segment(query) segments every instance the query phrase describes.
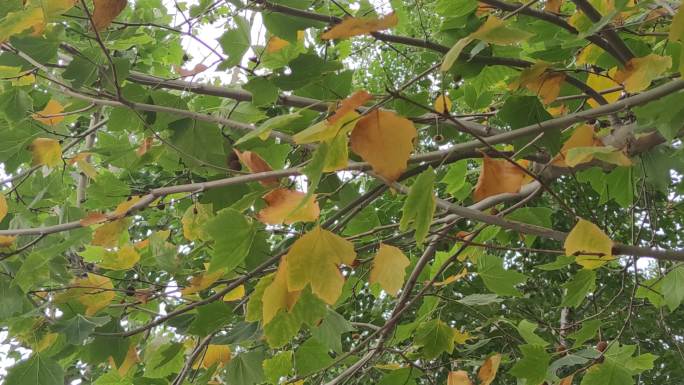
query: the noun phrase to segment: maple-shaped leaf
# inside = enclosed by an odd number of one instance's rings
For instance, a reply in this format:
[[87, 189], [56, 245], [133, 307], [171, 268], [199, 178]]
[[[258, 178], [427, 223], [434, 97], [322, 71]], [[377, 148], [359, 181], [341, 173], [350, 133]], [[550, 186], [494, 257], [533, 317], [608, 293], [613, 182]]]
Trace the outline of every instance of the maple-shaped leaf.
[[62, 151], [60, 143], [57, 140], [48, 138], [37, 138], [31, 143], [30, 148], [32, 152], [33, 161], [33, 165], [43, 165], [49, 167], [57, 167], [63, 163], [62, 156]]
[[467, 372], [463, 370], [459, 370], [457, 371], [449, 371], [447, 379], [447, 385], [473, 385], [469, 377]]
[[108, 251], [103, 254], [103, 259], [98, 265], [103, 268], [111, 270], [126, 270], [130, 269], [137, 264], [141, 257], [132, 245], [124, 245], [115, 252], [110, 252]]
[[321, 35], [321, 39], [325, 40], [346, 38], [354, 36], [363, 35], [387, 29], [397, 25], [398, 21], [398, 17], [395, 13], [391, 13], [383, 17], [378, 18], [368, 17], [350, 17], [346, 18], [341, 22], [333, 27], [328, 31]]
[[436, 207], [436, 199], [434, 191], [434, 184], [436, 176], [431, 166], [417, 177], [408, 194], [403, 206], [399, 227], [401, 231], [406, 231], [410, 226], [415, 229], [415, 238], [417, 243], [422, 243], [427, 235], [433, 218]]
[[[590, 73], [587, 78], [587, 86], [602, 94], [603, 98], [609, 103], [613, 103], [618, 100], [622, 92], [621, 90], [613, 91], [615, 92], [604, 93], [604, 91], [620, 87], [620, 84], [616, 82], [608, 76], [594, 73]], [[590, 106], [594, 108], [598, 107], [600, 104], [592, 98], [586, 100]]]
[[561, 167], [567, 167], [565, 160], [570, 149], [581, 147], [603, 146], [603, 143], [595, 137], [593, 125], [583, 124], [575, 128], [571, 137], [566, 140], [557, 156], [553, 160], [552, 164]]
[[481, 366], [478, 371], [477, 377], [480, 382], [480, 385], [489, 385], [493, 382], [496, 377], [501, 360], [502, 356], [498, 353], [488, 357]]
[[627, 92], [633, 93], [642, 91], [648, 88], [653, 80], [668, 70], [672, 65], [672, 59], [667, 56], [662, 56], [654, 54], [650, 54], [646, 56], [632, 59], [625, 64], [624, 68], [620, 69], [614, 68], [611, 72], [613, 79], [617, 82], [622, 84]]
[[32, 116], [33, 119], [42, 123], [49, 126], [54, 126], [58, 124], [63, 121], [65, 117], [61, 114], [64, 110], [64, 106], [56, 100], [51, 99], [41, 111], [35, 112]]
[[509, 161], [505, 159], [494, 159], [484, 154], [482, 166], [477, 183], [473, 192], [473, 198], [476, 202], [488, 197], [504, 193], [515, 193], [519, 192], [526, 178], [527, 174]]
[[93, 0], [94, 8], [92, 15], [92, 21], [96, 30], [100, 31], [108, 27], [112, 22], [127, 6], [127, 0]]
[[200, 356], [193, 364], [193, 369], [203, 368], [207, 369], [210, 368], [216, 364], [221, 367], [228, 363], [231, 359], [231, 351], [228, 345], [224, 345], [210, 344]]
[[417, 135], [416, 129], [413, 122], [390, 111], [380, 110], [374, 110], [360, 119], [351, 133], [351, 149], [371, 165], [374, 171], [389, 181], [395, 181], [407, 169], [407, 162], [414, 147], [413, 142]]
[[449, 97], [444, 94], [440, 94], [435, 100], [434, 104], [434, 108], [436, 112], [442, 114], [451, 110], [453, 104]]
[[109, 278], [91, 273], [88, 273], [86, 277], [76, 279], [72, 285], [76, 288], [70, 289], [70, 293], [82, 304], [86, 307], [86, 315], [90, 316], [95, 314], [100, 310], [109, 305], [116, 295], [114, 291], [112, 282]]
[[404, 283], [405, 273], [405, 268], [410, 265], [410, 261], [399, 248], [381, 243], [378, 251], [373, 260], [373, 264], [369, 278], [369, 283], [379, 283], [383, 290], [392, 296], [396, 296]]
[[524, 345], [520, 345], [519, 348], [523, 354], [523, 358], [518, 360], [509, 373], [520, 379], [525, 379], [527, 384], [532, 384], [541, 385], [544, 381], [549, 363], [552, 357], [549, 353], [546, 352], [544, 347], [539, 345], [526, 344]]
[[294, 242], [287, 254], [287, 282], [289, 291], [299, 291], [304, 289], [307, 284], [311, 286], [312, 292], [329, 304], [333, 304], [340, 296], [344, 282], [344, 278], [338, 268], [340, 264], [350, 265], [355, 261], [356, 254], [352, 243], [332, 233], [317, 226]]
[[297, 301], [300, 295], [301, 291], [290, 291], [287, 283], [288, 269], [287, 258], [282, 258], [278, 268], [270, 285], [266, 287], [261, 298], [262, 306], [262, 320], [264, 325], [268, 324], [276, 315], [280, 310], [290, 311]]
[[0, 42], [6, 42], [11, 36], [16, 35], [30, 28], [34, 28], [43, 29], [45, 22], [45, 16], [42, 7], [32, 7], [15, 12], [8, 12], [0, 24]]
[[505, 21], [494, 16], [489, 16], [485, 23], [474, 32], [456, 42], [449, 51], [445, 55], [440, 70], [444, 72], [448, 71], [456, 61], [465, 47], [471, 42], [475, 40], [481, 40], [488, 43], [499, 45], [507, 45], [514, 44], [529, 38], [534, 34], [515, 28], [506, 25]]
[[[268, 163], [255, 152], [249, 151], [240, 152], [240, 151], [234, 148], [234, 152], [238, 157], [241, 163], [252, 173], [258, 173], [271, 171], [273, 170]], [[260, 181], [259, 183], [265, 186], [271, 186], [278, 185], [279, 183], [277, 178], [268, 178]]]
[[260, 210], [256, 218], [264, 224], [292, 224], [298, 222], [312, 222], [316, 220], [321, 212], [314, 193], [310, 195], [305, 193], [284, 188], [278, 188], [264, 195], [263, 198], [267, 205], [264, 209]]
[[614, 259], [612, 252], [613, 242], [598, 226], [584, 219], [580, 218], [567, 237], [564, 242], [565, 255], [576, 257], [576, 263], [580, 264], [586, 269], [595, 269]]
[[346, 116], [348, 113], [353, 112], [358, 108], [362, 106], [367, 102], [372, 99], [372, 95], [364, 90], [358, 90], [347, 98], [341, 101], [337, 109], [334, 114], [327, 118], [328, 122], [331, 124], [335, 124], [339, 120]]
[[426, 359], [433, 359], [439, 356], [444, 352], [451, 353], [454, 347], [453, 329], [440, 319], [436, 319], [421, 323], [416, 330], [416, 334], [414, 340], [416, 346], [421, 347], [423, 355]]

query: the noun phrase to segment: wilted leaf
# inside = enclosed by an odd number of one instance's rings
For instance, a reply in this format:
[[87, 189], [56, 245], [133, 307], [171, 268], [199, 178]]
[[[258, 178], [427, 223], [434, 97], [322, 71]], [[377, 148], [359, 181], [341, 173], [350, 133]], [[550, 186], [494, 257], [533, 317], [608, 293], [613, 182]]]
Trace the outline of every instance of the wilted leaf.
[[409, 259], [405, 256], [401, 250], [395, 247], [381, 243], [378, 251], [373, 260], [373, 266], [370, 273], [369, 279], [369, 283], [379, 283], [383, 290], [392, 296], [396, 296], [404, 283], [405, 273], [405, 269], [410, 263]]
[[[256, 218], [263, 223], [272, 225], [279, 224], [292, 224], [298, 222], [313, 222], [318, 218], [320, 211], [315, 194], [309, 195], [305, 193], [284, 188], [279, 188], [270, 192], [263, 197], [267, 205], [264, 209], [260, 210]], [[302, 201], [306, 198], [306, 202]]]
[[362, 17], [358, 18], [352, 17], [346, 18], [341, 22], [326, 32], [321, 35], [321, 39], [325, 40], [346, 38], [354, 36], [363, 35], [391, 28], [398, 24], [398, 17], [394, 12], [383, 17], [379, 18]]
[[565, 79], [565, 74], [560, 72], [548, 72], [549, 63], [543, 62], [537, 62], [532, 66], [524, 69], [518, 79], [512, 83], [509, 88], [515, 90], [521, 87], [525, 87], [532, 92], [536, 94], [542, 99], [543, 103], [547, 105], [555, 101], [559, 94], [561, 86]]
[[36, 138], [32, 143], [30, 147], [33, 155], [33, 165], [43, 165], [49, 167], [55, 167], [62, 164], [62, 152], [60, 142], [54, 139], [44, 138]]
[[408, 159], [414, 147], [413, 142], [417, 135], [416, 129], [411, 121], [397, 115], [393, 112], [382, 110], [374, 110], [359, 120], [351, 135], [351, 149], [372, 165], [373, 171], [390, 181], [396, 181], [406, 168]]
[[54, 126], [58, 124], [64, 120], [64, 115], [60, 114], [65, 110], [61, 103], [53, 99], [51, 99], [46, 105], [43, 110], [35, 112], [32, 116], [33, 119], [42, 123], [49, 126]]
[[[251, 151], [247, 151], [241, 152], [236, 149], [233, 150], [243, 164], [251, 173], [258, 173], [272, 171], [272, 169], [265, 160], [264, 160], [256, 153]], [[277, 178], [268, 178], [260, 181], [259, 183], [265, 186], [271, 186], [278, 185], [279, 183]]]
[[[580, 219], [566, 238], [564, 244], [565, 254], [569, 256], [575, 256], [577, 263], [588, 269], [594, 269], [603, 265], [614, 258], [612, 255], [612, 250], [613, 242], [598, 226], [584, 219]], [[590, 255], [582, 253], [592, 253]]]
[[305, 144], [317, 142], [326, 142], [330, 143], [333, 139], [340, 136], [344, 136], [345, 140], [345, 148], [346, 146], [346, 134], [356, 127], [358, 120], [359, 114], [352, 110], [338, 118], [333, 122], [327, 119], [319, 122], [299, 132], [293, 136], [293, 138], [297, 144]]
[[358, 108], [362, 106], [367, 102], [372, 99], [372, 95], [364, 90], [358, 90], [349, 97], [341, 101], [340, 104], [334, 114], [327, 119], [330, 124], [335, 124], [339, 120], [346, 116], [348, 113], [353, 112]]
[[289, 291], [296, 291], [303, 290], [309, 283], [314, 294], [329, 304], [333, 304], [340, 296], [344, 282], [344, 278], [337, 267], [342, 264], [351, 265], [357, 257], [352, 243], [332, 233], [317, 226], [299, 238], [291, 247], [287, 255], [287, 282]]
[[134, 206], [141, 200], [141, 196], [133, 196], [128, 199], [118, 204], [114, 211], [110, 215], [111, 218], [122, 218], [129, 214], [129, 212], [133, 206]]
[[604, 162], [620, 166], [631, 166], [632, 162], [629, 157], [627, 157], [623, 151], [614, 148], [610, 146], [604, 146], [598, 147], [595, 146], [591, 147], [577, 147], [569, 149], [565, 157], [564, 161], [568, 166], [572, 167], [589, 162], [595, 158]]
[[545, 12], [556, 13], [556, 14], [560, 12], [560, 9], [563, 3], [563, 0], [547, 0], [544, 5], [544, 10]]
[[180, 66], [175, 65], [173, 66], [175, 71], [179, 74], [181, 78], [187, 77], [191, 77], [199, 74], [207, 70], [209, 67], [201, 63], [197, 63], [192, 69], [185, 69]]
[[473, 198], [476, 202], [488, 197], [504, 193], [515, 193], [519, 192], [527, 175], [521, 169], [505, 159], [494, 159], [484, 154], [482, 166], [478, 180], [473, 193]]
[[108, 27], [115, 18], [124, 10], [127, 5], [127, 0], [93, 0], [94, 8], [92, 15], [92, 21], [96, 29], [100, 31]]
[[17, 237], [15, 236], [0, 235], [0, 247], [10, 247], [15, 242]]
[[290, 45], [290, 43], [286, 40], [280, 38], [276, 36], [271, 36], [268, 41], [266, 45], [265, 51], [268, 53], [275, 53]]

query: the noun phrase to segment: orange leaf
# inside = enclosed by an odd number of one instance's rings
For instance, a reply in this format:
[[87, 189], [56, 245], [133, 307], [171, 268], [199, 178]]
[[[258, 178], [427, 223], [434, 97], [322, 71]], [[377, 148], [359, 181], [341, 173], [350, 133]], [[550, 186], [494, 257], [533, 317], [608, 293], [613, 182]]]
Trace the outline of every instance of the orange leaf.
[[[316, 220], [320, 213], [319, 206], [315, 199], [315, 194], [308, 197], [306, 193], [291, 190], [283, 188], [278, 188], [263, 196], [268, 206], [258, 212], [257, 219], [263, 223], [272, 225], [285, 223], [290, 224], [297, 222], [312, 222]], [[308, 199], [302, 206], [302, 200], [306, 198]]]
[[367, 102], [372, 99], [372, 95], [364, 90], [357, 91], [349, 97], [343, 100], [338, 108], [334, 114], [327, 119], [330, 124], [334, 124], [348, 113], [353, 111]]
[[140, 146], [136, 151], [137, 156], [141, 157], [142, 156], [148, 152], [151, 148], [153, 143], [154, 138], [150, 136], [149, 136], [145, 138], [144, 139]]
[[117, 370], [120, 376], [125, 377], [129, 371], [139, 360], [139, 359], [134, 343], [130, 347], [124, 360], [118, 368], [112, 356], [109, 357], [109, 362], [112, 367]]
[[398, 18], [395, 13], [391, 13], [386, 16], [379, 18], [358, 18], [348, 17], [325, 33], [320, 37], [324, 40], [348, 38], [349, 37], [368, 34], [393, 27], [398, 24]]
[[185, 77], [189, 77], [194, 76], [203, 72], [209, 68], [205, 65], [200, 63], [196, 64], [194, 68], [190, 69], [185, 69], [179, 66], [175, 65], [173, 66], [175, 71], [183, 78]]
[[448, 375], [447, 385], [473, 385], [469, 377], [467, 372], [462, 370], [456, 371], [450, 371]]
[[372, 165], [373, 171], [390, 181], [395, 181], [406, 170], [408, 158], [414, 147], [413, 142], [417, 135], [416, 128], [410, 120], [397, 115], [393, 112], [381, 110], [374, 110], [359, 120], [351, 135], [351, 149]]
[[493, 195], [497, 195], [503, 193], [518, 193], [527, 174], [517, 167], [505, 159], [493, 159], [486, 155], [483, 157], [483, 164], [473, 195], [473, 197], [476, 202]]
[[95, 212], [91, 212], [79, 221], [81, 226], [85, 227], [107, 221], [108, 218], [106, 214], [102, 213]]
[[50, 126], [54, 126], [58, 124], [64, 120], [64, 116], [60, 115], [64, 110], [64, 106], [56, 100], [51, 99], [41, 111], [38, 111], [32, 115], [32, 118], [46, 125]]
[[10, 236], [0, 235], [0, 247], [8, 247], [12, 245], [16, 240], [17, 237], [15, 236]]
[[544, 6], [544, 11], [558, 14], [563, 3], [563, 0], [547, 0]]
[[271, 36], [273, 37], [270, 37], [266, 46], [265, 51], [268, 53], [275, 53], [290, 45], [288, 41], [283, 39], [276, 36]]
[[[247, 151], [241, 152], [236, 149], [233, 150], [243, 164], [252, 173], [258, 173], [272, 171], [272, 169], [265, 160], [256, 153], [251, 151]], [[268, 178], [258, 182], [265, 186], [271, 186], [278, 185], [279, 183], [277, 178]]]
[[574, 374], [572, 374], [562, 379], [559, 383], [559, 385], [572, 385], [573, 377], [574, 379]]
[[496, 354], [488, 357], [480, 368], [478, 372], [478, 378], [480, 382], [480, 385], [488, 385], [492, 383], [496, 376], [501, 360], [501, 354]]
[[536, 94], [541, 98], [544, 104], [549, 104], [556, 100], [560, 92], [561, 85], [565, 79], [565, 74], [557, 72], [546, 72], [550, 64], [543, 62], [539, 62], [532, 66], [523, 70], [519, 78], [511, 84], [510, 88], [514, 90], [522, 86], [526, 87], [527, 89]]
[[96, 30], [100, 31], [108, 27], [115, 18], [124, 10], [127, 5], [127, 0], [93, 0], [94, 6], [94, 10], [92, 16], [92, 20]]

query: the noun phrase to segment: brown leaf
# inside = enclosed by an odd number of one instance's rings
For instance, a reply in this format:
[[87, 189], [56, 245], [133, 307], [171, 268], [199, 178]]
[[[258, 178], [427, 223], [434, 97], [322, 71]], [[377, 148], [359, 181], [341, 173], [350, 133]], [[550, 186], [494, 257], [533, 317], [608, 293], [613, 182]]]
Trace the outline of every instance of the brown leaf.
[[127, 0], [93, 0], [94, 6], [94, 10], [92, 16], [92, 21], [97, 31], [100, 31], [108, 27], [115, 18], [124, 10], [127, 5]]
[[476, 202], [488, 197], [504, 193], [518, 193], [527, 174], [505, 159], [493, 159], [486, 155], [483, 157], [483, 164], [473, 195], [473, 197]]
[[[240, 161], [251, 173], [259, 173], [264, 172], [273, 171], [266, 161], [262, 158], [256, 153], [251, 151], [247, 151], [241, 152], [238, 149], [234, 149], [235, 154], [237, 155]], [[259, 183], [265, 186], [272, 186], [280, 184], [277, 178], [268, 178], [260, 181]]]
[[346, 18], [340, 23], [336, 25], [328, 31], [324, 33], [321, 37], [324, 40], [348, 38], [349, 37], [368, 34], [393, 27], [398, 23], [398, 18], [395, 13], [391, 13], [386, 16], [379, 18], [358, 18], [350, 17]]
[[544, 11], [558, 14], [563, 3], [563, 0], [547, 0], [544, 6]]
[[367, 102], [372, 99], [372, 95], [364, 90], [357, 91], [349, 97], [343, 100], [334, 114], [327, 119], [330, 124], [334, 124], [348, 113], [353, 111]]
[[185, 69], [179, 66], [175, 65], [173, 67], [174, 69], [182, 78], [187, 77], [191, 77], [201, 73], [208, 69], [209, 67], [203, 64], [199, 63], [200, 64], [196, 64], [194, 68], [190, 69]]
[[108, 218], [106, 214], [102, 213], [94, 212], [92, 212], [87, 214], [87, 216], [83, 218], [79, 221], [81, 226], [86, 227], [95, 224], [101, 223], [107, 221]]
[[392, 112], [383, 110], [374, 110], [359, 120], [351, 135], [351, 149], [366, 161], [372, 165], [373, 171], [390, 181], [395, 181], [403, 173], [407, 166], [407, 162], [414, 147], [413, 142], [417, 135], [416, 129], [412, 122]]

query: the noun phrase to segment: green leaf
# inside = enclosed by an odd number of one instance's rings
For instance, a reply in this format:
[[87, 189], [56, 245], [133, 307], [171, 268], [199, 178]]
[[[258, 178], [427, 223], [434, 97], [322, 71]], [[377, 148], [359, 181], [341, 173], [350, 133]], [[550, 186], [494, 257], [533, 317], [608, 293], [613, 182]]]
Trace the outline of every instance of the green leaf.
[[28, 359], [20, 362], [9, 368], [6, 379], [6, 384], [10, 385], [64, 385], [64, 372], [61, 366], [57, 362], [50, 358], [44, 357], [40, 354], [34, 354]]
[[542, 338], [536, 334], [534, 332], [537, 326], [534, 324], [526, 320], [521, 320], [517, 327], [519, 333], [528, 344], [535, 345], [546, 347], [549, 343]]
[[268, 359], [263, 362], [263, 368], [266, 380], [271, 384], [277, 385], [280, 378], [289, 376], [291, 374], [293, 367], [293, 351], [284, 351], [278, 353], [271, 358]]
[[[506, 100], [501, 108], [497, 113], [496, 118], [502, 125], [507, 126], [514, 130], [520, 128], [527, 126], [534, 125], [552, 118], [541, 103], [537, 96], [510, 96]], [[543, 136], [535, 143], [539, 146], [543, 147], [549, 154], [555, 154], [559, 152], [561, 147], [561, 138], [560, 131], [555, 129], [545, 131]], [[514, 147], [518, 149], [522, 148], [526, 144], [536, 135], [531, 135], [513, 141]], [[534, 150], [534, 146], [528, 146], [523, 152], [518, 154], [520, 156], [527, 154]]]
[[504, 301], [495, 294], [472, 294], [456, 301], [460, 303], [470, 306], [484, 306], [496, 303], [500, 303]]
[[19, 288], [13, 286], [5, 280], [0, 280], [0, 319], [4, 320], [22, 312], [24, 308], [24, 305], [27, 301]]
[[222, 302], [213, 302], [206, 305], [200, 306], [197, 311], [197, 315], [194, 321], [192, 322], [188, 331], [192, 334], [203, 336], [209, 334], [229, 322], [233, 315], [231, 306]]
[[399, 227], [400, 231], [406, 231], [409, 227], [409, 223], [415, 230], [415, 238], [417, 243], [423, 243], [429, 230], [434, 214], [436, 206], [436, 199], [434, 193], [434, 184], [436, 175], [431, 166], [417, 177], [414, 183], [411, 187], [408, 195], [404, 203]]
[[354, 331], [355, 329], [345, 318], [338, 313], [332, 310], [329, 310], [327, 315], [317, 327], [312, 330], [312, 337], [317, 339], [327, 347], [338, 353], [342, 353], [341, 335], [348, 332]]
[[274, 103], [278, 100], [279, 94], [279, 89], [272, 81], [263, 77], [253, 77], [243, 87], [243, 89], [251, 93], [252, 97], [252, 104], [259, 107], [269, 105]]
[[662, 281], [659, 277], [655, 277], [650, 279], [643, 281], [636, 291], [635, 296], [637, 298], [644, 298], [648, 299], [651, 304], [657, 308], [661, 307], [666, 304], [662, 294]]
[[681, 303], [684, 299], [684, 265], [679, 265], [671, 270], [662, 280], [661, 287], [665, 303], [671, 311], [674, 311]]
[[[506, 216], [507, 219], [515, 221], [539, 226], [548, 228], [552, 227], [551, 217], [553, 213], [553, 209], [546, 207], [523, 207], [512, 212]], [[538, 237], [530, 235], [525, 235], [525, 244], [530, 247]]]
[[55, 325], [55, 330], [59, 331], [66, 336], [67, 343], [75, 345], [81, 345], [85, 339], [86, 339], [94, 332], [95, 328], [103, 326], [109, 322], [110, 318], [106, 316], [102, 317], [85, 317], [79, 314], [67, 320], [60, 320], [60, 322]]
[[633, 108], [633, 111], [636, 116], [639, 128], [645, 131], [650, 131], [655, 129], [669, 141], [677, 137], [679, 132], [682, 128], [682, 122], [684, 119], [684, 92], [677, 92], [652, 101], [645, 105]]
[[584, 300], [587, 295], [595, 290], [596, 270], [591, 270], [583, 269], [578, 271], [572, 279], [563, 285], [566, 291], [562, 301], [561, 306], [578, 307]]
[[328, 349], [325, 345], [314, 338], [310, 338], [300, 345], [295, 354], [295, 365], [297, 376], [307, 376], [314, 373], [319, 370], [324, 368], [332, 363], [333, 359], [328, 355]]
[[299, 112], [289, 114], [276, 116], [265, 121], [255, 130], [249, 132], [243, 136], [234, 143], [236, 146], [254, 138], [258, 137], [262, 140], [266, 140], [270, 134], [272, 130], [277, 130], [301, 117]]
[[228, 59], [224, 60], [218, 69], [226, 69], [238, 65], [247, 51], [250, 47], [251, 41], [250, 35], [251, 27], [248, 21], [244, 18], [240, 16], [234, 16], [231, 18], [237, 27], [227, 30], [218, 40], [224, 53], [228, 55]]
[[376, 385], [415, 385], [417, 384], [416, 380], [424, 374], [418, 369], [409, 367], [390, 371], [390, 372], [384, 375]]
[[227, 208], [218, 212], [215, 217], [206, 223], [205, 230], [214, 241], [211, 263], [208, 269], [209, 273], [214, 272], [220, 269], [225, 269], [228, 273], [244, 262], [245, 258], [249, 252], [255, 235], [256, 229], [253, 223], [246, 217], [239, 212], [231, 208]]
[[581, 328], [577, 331], [567, 336], [575, 341], [572, 348], [578, 348], [586, 342], [594, 337], [601, 326], [601, 320], [590, 320], [583, 323]]
[[539, 345], [531, 345], [530, 344], [518, 346], [523, 355], [523, 358], [517, 361], [515, 365], [511, 368], [510, 373], [517, 378], [526, 380], [526, 384], [540, 384], [544, 381], [551, 358], [550, 354], [546, 352], [544, 347]]
[[15, 88], [8, 90], [4, 90], [0, 95], [0, 112], [2, 112], [9, 122], [17, 122], [25, 118], [29, 115], [28, 112], [33, 106], [33, 102], [30, 96], [25, 91]]
[[435, 319], [433, 320], [422, 323], [418, 326], [414, 340], [415, 345], [422, 348], [422, 354], [427, 359], [433, 359], [439, 356], [443, 353], [451, 353], [454, 347], [453, 329], [439, 319]]
[[632, 374], [623, 366], [611, 359], [606, 359], [603, 363], [594, 365], [588, 369], [583, 378], [580, 385], [618, 385], [633, 384]]
[[116, 370], [112, 370], [102, 375], [93, 382], [93, 385], [133, 385], [133, 384], [130, 378], [125, 378], [120, 375]]
[[542, 270], [549, 271], [558, 270], [571, 264], [575, 262], [575, 257], [571, 256], [559, 255], [554, 262], [552, 262], [540, 265], [536, 265], [535, 268]]
[[264, 373], [262, 367], [262, 363], [264, 360], [264, 351], [256, 349], [252, 351], [240, 353], [230, 361], [227, 368], [227, 372], [225, 376], [226, 382], [230, 384], [251, 385], [261, 383], [264, 379]]
[[451, 164], [448, 167], [447, 173], [444, 176], [439, 183], [446, 184], [446, 191], [452, 195], [462, 189], [466, 185], [467, 179], [466, 177], [467, 173], [468, 160], [461, 160]]
[[516, 271], [503, 269], [503, 258], [491, 255], [485, 254], [478, 257], [477, 261], [478, 269], [478, 273], [483, 280], [487, 288], [491, 291], [499, 295], [506, 296], [512, 296], [516, 297], [522, 295], [515, 287], [516, 285], [526, 281], [528, 277]]
[[617, 167], [606, 176], [606, 183], [608, 187], [608, 191], [609, 197], [615, 200], [618, 204], [624, 208], [628, 208], [633, 204], [634, 196], [634, 190], [632, 180], [632, 167]]

